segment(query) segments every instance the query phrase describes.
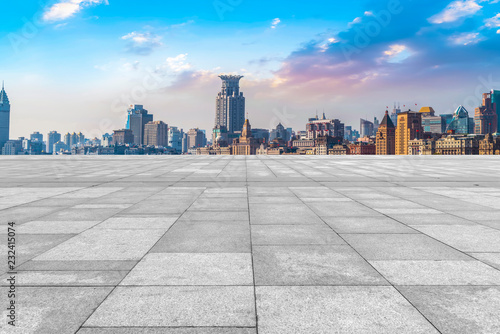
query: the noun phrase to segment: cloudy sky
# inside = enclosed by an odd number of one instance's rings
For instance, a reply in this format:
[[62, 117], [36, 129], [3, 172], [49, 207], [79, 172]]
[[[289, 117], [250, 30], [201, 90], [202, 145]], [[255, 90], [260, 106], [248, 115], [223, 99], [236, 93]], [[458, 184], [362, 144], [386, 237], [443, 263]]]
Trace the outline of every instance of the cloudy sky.
[[429, 105], [439, 113], [449, 113], [462, 104], [472, 113], [480, 101], [480, 94], [493, 88], [500, 89], [500, 0], [399, 0], [343, 1], [185, 0], [181, 1], [79, 0], [25, 0], [3, 3], [0, 15], [0, 79], [4, 80], [12, 104], [11, 121], [11, 137], [25, 136], [34, 131], [84, 132], [88, 136], [97, 136], [125, 126], [127, 105], [142, 104], [159, 120], [186, 129], [194, 127], [211, 130], [214, 120], [215, 97], [220, 88], [219, 73], [237, 73], [245, 76], [241, 83], [247, 102], [247, 111], [253, 127], [273, 127], [279, 122], [296, 130], [304, 129], [307, 118], [318, 112], [359, 128], [359, 118], [382, 117], [385, 109], [396, 101], [413, 109]]

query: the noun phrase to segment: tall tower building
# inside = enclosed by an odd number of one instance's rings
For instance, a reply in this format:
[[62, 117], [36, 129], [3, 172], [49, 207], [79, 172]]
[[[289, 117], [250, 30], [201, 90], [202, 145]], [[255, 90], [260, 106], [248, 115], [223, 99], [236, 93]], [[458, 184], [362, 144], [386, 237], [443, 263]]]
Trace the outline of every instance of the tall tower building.
[[0, 150], [9, 139], [10, 131], [10, 103], [7, 95], [4, 88], [4, 84], [2, 82], [2, 88], [0, 92]]
[[396, 133], [395, 154], [398, 155], [408, 155], [409, 141], [415, 139], [420, 139], [423, 137], [422, 118], [422, 114], [417, 112], [407, 111], [398, 114]]
[[487, 93], [483, 94], [483, 99], [482, 106], [475, 109], [475, 115], [474, 119], [475, 123], [475, 134], [483, 134], [494, 133], [498, 131], [497, 127], [498, 123], [497, 105], [494, 101], [498, 96], [496, 94], [500, 95], [498, 92], [492, 91], [491, 93]]
[[167, 147], [168, 145], [168, 125], [162, 121], [153, 121], [155, 122], [150, 122], [145, 125], [144, 130], [144, 140], [143, 144], [146, 145], [158, 146]]
[[497, 128], [496, 132], [499, 133], [500, 131], [500, 90], [491, 90], [490, 97], [491, 95], [491, 101], [494, 106], [495, 106], [497, 118]]
[[47, 144], [46, 151], [51, 154], [54, 152], [53, 148], [55, 143], [57, 143], [61, 141], [61, 134], [60, 134], [56, 131], [52, 131], [48, 133], [47, 138]]
[[387, 111], [386, 111], [384, 117], [382, 121], [379, 125], [376, 136], [376, 155], [395, 155], [395, 127]]
[[245, 99], [242, 92], [240, 92], [239, 81], [244, 76], [236, 75], [222, 75], [218, 76], [222, 79], [222, 88], [216, 99], [216, 107], [215, 126], [225, 126], [227, 129], [229, 134], [232, 134], [237, 131], [242, 131], [243, 125], [245, 121]]
[[126, 129], [131, 129], [134, 136], [134, 143], [137, 145], [142, 145], [144, 142], [144, 128], [146, 124], [153, 121], [153, 115], [148, 113], [148, 111], [143, 108], [143, 105], [133, 105], [128, 110], [128, 116]]

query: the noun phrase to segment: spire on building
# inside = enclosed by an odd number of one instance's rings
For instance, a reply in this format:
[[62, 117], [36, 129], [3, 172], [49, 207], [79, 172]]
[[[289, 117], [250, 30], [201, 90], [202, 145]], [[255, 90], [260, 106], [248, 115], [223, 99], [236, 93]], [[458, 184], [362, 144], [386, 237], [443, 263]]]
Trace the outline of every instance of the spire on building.
[[6, 92], [4, 88], [4, 81], [2, 81], [2, 88], [0, 92], [0, 104], [9, 104], [9, 100]]

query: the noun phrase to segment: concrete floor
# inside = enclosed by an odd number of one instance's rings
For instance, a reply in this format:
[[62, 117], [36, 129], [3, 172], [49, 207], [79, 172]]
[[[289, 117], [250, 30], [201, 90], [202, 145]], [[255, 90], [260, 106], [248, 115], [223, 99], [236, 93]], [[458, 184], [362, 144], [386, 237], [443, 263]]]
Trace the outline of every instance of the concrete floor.
[[[2, 258], [2, 311], [0, 333], [166, 333], [170, 334], [385, 333], [500, 333], [500, 157], [352, 157], [305, 156], [295, 157], [206, 157], [200, 156], [74, 157], [0, 157], [0, 203]], [[6, 236], [8, 220], [17, 223], [17, 328], [6, 326]]]

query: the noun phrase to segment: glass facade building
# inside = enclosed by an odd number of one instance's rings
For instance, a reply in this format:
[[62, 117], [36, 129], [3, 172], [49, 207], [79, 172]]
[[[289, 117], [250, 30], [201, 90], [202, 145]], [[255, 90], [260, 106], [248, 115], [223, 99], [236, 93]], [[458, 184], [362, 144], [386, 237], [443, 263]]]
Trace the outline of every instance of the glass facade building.
[[474, 126], [473, 125], [473, 120], [469, 116], [468, 112], [463, 106], [459, 106], [455, 112], [454, 111], [453, 117], [450, 123], [447, 128], [446, 132], [451, 131], [456, 134], [466, 134], [473, 133]]

